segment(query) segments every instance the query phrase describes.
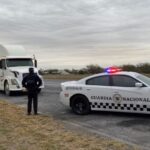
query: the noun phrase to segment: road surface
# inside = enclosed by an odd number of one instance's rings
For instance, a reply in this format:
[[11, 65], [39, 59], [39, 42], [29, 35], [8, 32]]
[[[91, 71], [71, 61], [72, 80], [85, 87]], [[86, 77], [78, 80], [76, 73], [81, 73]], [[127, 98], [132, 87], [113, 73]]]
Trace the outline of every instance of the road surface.
[[[90, 133], [102, 136], [110, 137], [111, 138], [118, 139], [125, 142], [129, 144], [134, 144], [139, 146], [143, 149], [149, 150], [150, 148], [150, 115], [135, 114], [104, 112], [93, 112], [89, 115], [83, 116], [79, 116], [72, 113], [72, 111], [64, 106], [59, 102], [60, 84], [60, 83], [64, 81], [54, 80], [46, 80], [45, 83], [45, 89], [40, 93], [39, 98], [39, 111], [44, 114], [53, 116], [55, 118], [64, 122], [65, 126], [70, 129], [72, 130], [76, 130]], [[5, 99], [12, 103], [18, 104], [18, 105], [26, 107], [27, 100], [27, 96], [24, 94], [15, 94], [11, 97], [5, 96], [1, 91], [0, 95], [0, 99]]]

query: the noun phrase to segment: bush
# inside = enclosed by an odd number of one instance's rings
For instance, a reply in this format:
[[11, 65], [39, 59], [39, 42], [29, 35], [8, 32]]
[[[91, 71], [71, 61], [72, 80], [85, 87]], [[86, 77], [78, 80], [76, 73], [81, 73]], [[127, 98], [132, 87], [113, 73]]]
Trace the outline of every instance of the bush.
[[59, 70], [57, 69], [50, 69], [45, 71], [49, 72], [47, 73], [50, 74], [59, 74]]
[[146, 73], [146, 74], [150, 73], [150, 63], [140, 63], [142, 64], [138, 64], [137, 67], [137, 71], [142, 73]]
[[136, 72], [137, 71], [137, 67], [133, 65], [127, 64], [129, 65], [125, 65], [121, 66], [122, 70], [125, 71], [135, 71]]
[[87, 69], [88, 68], [82, 68], [84, 69], [80, 69], [78, 73], [81, 74], [88, 74], [89, 73]]
[[[71, 74], [94, 74], [104, 72], [104, 68], [100, 67], [101, 66], [94, 64], [90, 64], [92, 65], [88, 65], [84, 68], [78, 70], [78, 69], [65, 69], [63, 70]], [[150, 73], [150, 63], [140, 63], [142, 64], [134, 65], [130, 64], [126, 64], [121, 66], [119, 66], [120, 69], [121, 67], [123, 71], [130, 71], [143, 73], [148, 74]], [[58, 74], [61, 72], [57, 69], [48, 69], [50, 70], [45, 70], [50, 74]]]
[[97, 65], [91, 65], [93, 64], [86, 66], [87, 70], [87, 72], [91, 74], [100, 73], [104, 71], [104, 69]]

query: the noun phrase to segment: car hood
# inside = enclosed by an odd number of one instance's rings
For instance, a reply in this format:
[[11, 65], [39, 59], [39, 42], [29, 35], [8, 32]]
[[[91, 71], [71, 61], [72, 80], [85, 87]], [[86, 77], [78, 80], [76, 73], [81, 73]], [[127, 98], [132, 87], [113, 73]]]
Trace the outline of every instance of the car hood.
[[[29, 72], [29, 68], [31, 67], [9, 67], [10, 72], [11, 71], [15, 71], [21, 73], [28, 73]], [[33, 67], [36, 74], [38, 71], [38, 69]]]

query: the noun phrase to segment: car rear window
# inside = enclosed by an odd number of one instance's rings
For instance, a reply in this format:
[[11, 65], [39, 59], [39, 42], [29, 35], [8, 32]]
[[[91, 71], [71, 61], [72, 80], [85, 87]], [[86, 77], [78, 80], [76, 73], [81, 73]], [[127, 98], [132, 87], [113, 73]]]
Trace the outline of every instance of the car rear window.
[[95, 77], [87, 80], [86, 83], [88, 85], [94, 85], [105, 86], [109, 86], [109, 76], [98, 76], [100, 77]]

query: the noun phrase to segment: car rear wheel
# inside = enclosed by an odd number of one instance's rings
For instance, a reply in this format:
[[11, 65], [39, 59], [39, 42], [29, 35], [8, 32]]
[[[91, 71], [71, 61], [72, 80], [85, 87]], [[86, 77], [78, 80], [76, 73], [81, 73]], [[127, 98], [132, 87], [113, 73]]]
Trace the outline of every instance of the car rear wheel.
[[11, 95], [11, 91], [10, 91], [8, 82], [5, 82], [4, 89], [5, 95], [10, 96]]
[[90, 110], [90, 105], [88, 99], [83, 96], [76, 96], [72, 99], [72, 102], [71, 106], [74, 113], [80, 115], [84, 115], [89, 114]]

